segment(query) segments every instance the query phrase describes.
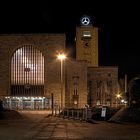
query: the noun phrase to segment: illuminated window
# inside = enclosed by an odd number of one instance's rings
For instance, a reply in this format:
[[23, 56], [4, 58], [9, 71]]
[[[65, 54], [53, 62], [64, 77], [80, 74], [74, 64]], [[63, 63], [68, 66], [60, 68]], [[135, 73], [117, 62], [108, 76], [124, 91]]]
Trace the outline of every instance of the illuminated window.
[[100, 105], [100, 100], [97, 100], [96, 105]]
[[83, 31], [83, 37], [88, 37], [86, 38], [91, 37], [91, 32], [89, 31]]
[[26, 45], [21, 48], [17, 49], [14, 53], [11, 60], [11, 95], [22, 96], [39, 96], [44, 94], [44, 57], [41, 52], [30, 45]]
[[97, 88], [100, 88], [102, 85], [102, 81], [101, 80], [97, 81], [99, 80], [96, 81], [97, 85]]
[[110, 106], [110, 101], [107, 101], [106, 104], [108, 106]]

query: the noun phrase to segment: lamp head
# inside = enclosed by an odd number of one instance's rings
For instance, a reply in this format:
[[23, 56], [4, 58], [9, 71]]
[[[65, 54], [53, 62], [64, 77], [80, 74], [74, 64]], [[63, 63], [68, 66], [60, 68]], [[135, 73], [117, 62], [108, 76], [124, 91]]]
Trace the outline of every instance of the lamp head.
[[59, 53], [57, 56], [58, 59], [62, 60], [66, 59], [66, 55], [63, 53]]

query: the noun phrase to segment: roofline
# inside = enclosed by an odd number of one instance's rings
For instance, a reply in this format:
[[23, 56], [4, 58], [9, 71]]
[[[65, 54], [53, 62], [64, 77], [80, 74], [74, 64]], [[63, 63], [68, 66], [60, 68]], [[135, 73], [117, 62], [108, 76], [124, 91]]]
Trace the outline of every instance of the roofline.
[[118, 66], [99, 66], [97, 67], [87, 67], [90, 68], [118, 68]]
[[41, 35], [54, 36], [66, 36], [66, 34], [64, 33], [8, 33], [6, 34], [0, 34], [0, 36], [28, 36], [35, 35], [36, 36]]

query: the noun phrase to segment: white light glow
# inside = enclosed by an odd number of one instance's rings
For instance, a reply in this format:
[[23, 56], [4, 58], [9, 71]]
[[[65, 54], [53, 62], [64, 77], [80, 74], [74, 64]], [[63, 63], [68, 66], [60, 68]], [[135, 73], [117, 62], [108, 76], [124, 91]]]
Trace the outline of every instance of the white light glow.
[[124, 100], [122, 98], [121, 102], [124, 103]]
[[[14, 99], [45, 99], [45, 97], [21, 97], [20, 97], [15, 96], [10, 98]], [[4, 98], [8, 99], [11, 97], [7, 96]]]
[[62, 53], [63, 54], [58, 54], [57, 57], [58, 59], [62, 60], [66, 59], [66, 55]]
[[83, 33], [83, 37], [91, 37], [91, 35], [90, 31], [84, 31]]
[[119, 94], [117, 94], [116, 97], [119, 98], [122, 96]]

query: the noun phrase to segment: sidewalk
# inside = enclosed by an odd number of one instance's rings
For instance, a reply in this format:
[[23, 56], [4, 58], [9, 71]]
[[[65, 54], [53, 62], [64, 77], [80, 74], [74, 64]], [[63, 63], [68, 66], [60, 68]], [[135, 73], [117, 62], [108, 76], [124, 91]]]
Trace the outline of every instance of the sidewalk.
[[49, 139], [66, 140], [140, 140], [140, 124], [120, 124], [110, 123], [102, 121], [100, 121], [95, 124], [84, 122], [85, 121], [82, 122], [78, 120], [69, 119], [65, 119], [56, 117], [48, 117], [47, 115], [43, 114], [27, 114], [27, 115], [26, 119], [20, 120], [18, 120], [0, 121], [0, 140], [51, 140]]

